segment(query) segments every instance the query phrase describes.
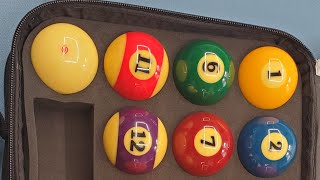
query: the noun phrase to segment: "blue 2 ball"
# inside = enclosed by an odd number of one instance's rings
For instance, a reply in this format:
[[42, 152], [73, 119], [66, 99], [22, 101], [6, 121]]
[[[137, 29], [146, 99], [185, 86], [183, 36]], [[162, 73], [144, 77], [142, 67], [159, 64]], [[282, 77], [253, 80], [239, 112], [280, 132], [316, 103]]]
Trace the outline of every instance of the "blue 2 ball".
[[255, 176], [264, 178], [269, 177], [273, 177], [277, 176], [286, 170], [292, 163], [295, 157], [297, 147], [296, 138], [291, 128], [283, 121], [273, 117], [256, 117], [246, 124], [242, 130], [239, 136], [237, 149], [240, 161], [246, 170]]

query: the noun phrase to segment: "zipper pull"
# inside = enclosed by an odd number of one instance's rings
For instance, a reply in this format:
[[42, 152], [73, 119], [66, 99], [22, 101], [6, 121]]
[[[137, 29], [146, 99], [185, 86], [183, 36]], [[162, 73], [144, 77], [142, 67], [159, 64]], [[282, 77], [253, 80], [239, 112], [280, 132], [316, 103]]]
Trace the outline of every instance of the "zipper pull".
[[320, 76], [320, 59], [318, 59], [317, 58], [315, 67], [316, 73], [317, 74], [315, 75]]

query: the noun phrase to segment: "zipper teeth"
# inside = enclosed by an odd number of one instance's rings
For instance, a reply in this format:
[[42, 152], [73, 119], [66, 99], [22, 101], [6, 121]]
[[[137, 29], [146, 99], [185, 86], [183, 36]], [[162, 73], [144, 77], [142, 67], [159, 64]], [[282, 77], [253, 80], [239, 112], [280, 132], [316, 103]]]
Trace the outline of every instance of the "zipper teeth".
[[17, 37], [20, 32], [22, 26], [28, 17], [35, 12], [40, 9], [47, 6], [57, 3], [59, 2], [49, 2], [47, 3], [39, 6], [31, 10], [20, 22], [15, 32], [12, 45], [11, 52], [12, 52], [11, 57], [11, 69], [10, 74], [11, 72], [10, 79], [10, 97], [9, 102], [10, 100], [9, 109], [9, 164], [9, 180], [13, 180], [14, 176], [14, 171], [13, 171], [15, 163], [14, 158], [14, 152], [13, 154], [14, 148], [14, 122], [13, 118], [15, 114], [14, 108], [15, 108], [14, 104], [15, 98], [15, 92], [14, 94], [15, 88], [15, 62], [14, 62]]
[[14, 143], [13, 145], [14, 137], [14, 123], [13, 118], [15, 113], [14, 110], [14, 102], [15, 96], [14, 92], [15, 88], [15, 62], [14, 62], [17, 37], [20, 32], [22, 26], [25, 22], [28, 17], [37, 11], [47, 6], [57, 4], [73, 2], [78, 3], [85, 3], [106, 4], [111, 6], [120, 7], [126, 7], [131, 9], [149, 11], [158, 13], [164, 15], [174, 16], [184, 18], [189, 18], [195, 20], [200, 20], [206, 22], [212, 22], [229, 25], [236, 26], [241, 26], [249, 28], [256, 29], [263, 31], [266, 31], [284, 36], [289, 38], [293, 40], [299, 44], [307, 51], [308, 55], [315, 59], [313, 55], [309, 49], [298, 39], [292, 35], [280, 30], [254, 25], [225, 20], [207, 17], [195, 15], [187, 14], [183, 13], [149, 7], [128, 4], [115, 2], [92, 0], [85, 1], [81, 0], [64, 0], [60, 1], [51, 1], [38, 6], [30, 11], [24, 17], [20, 22], [15, 32], [14, 36], [11, 50], [12, 54], [11, 55], [10, 87], [9, 122], [9, 163], [10, 161], [9, 170], [9, 179], [12, 180], [14, 176], [14, 171], [13, 173], [14, 165]]

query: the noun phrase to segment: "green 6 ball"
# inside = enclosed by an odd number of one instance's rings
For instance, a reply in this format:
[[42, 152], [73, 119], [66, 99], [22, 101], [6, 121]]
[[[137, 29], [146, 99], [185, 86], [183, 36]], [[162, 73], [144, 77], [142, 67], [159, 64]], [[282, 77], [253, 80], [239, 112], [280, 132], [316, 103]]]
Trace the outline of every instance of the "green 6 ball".
[[189, 44], [180, 51], [176, 57], [173, 66], [173, 75], [175, 84], [179, 92], [189, 101], [194, 104], [201, 105], [208, 105], [216, 103], [226, 95], [233, 82], [235, 70], [234, 69], [234, 65], [231, 57], [224, 48], [220, 45], [211, 41], [203, 40], [196, 41]]

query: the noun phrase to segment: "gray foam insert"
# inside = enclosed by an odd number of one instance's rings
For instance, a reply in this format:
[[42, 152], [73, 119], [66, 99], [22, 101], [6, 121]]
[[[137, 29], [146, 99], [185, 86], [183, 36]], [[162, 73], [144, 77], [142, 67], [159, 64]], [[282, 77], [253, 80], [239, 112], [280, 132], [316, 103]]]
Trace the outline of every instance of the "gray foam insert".
[[[293, 164], [281, 175], [271, 179], [300, 179], [301, 169], [301, 146], [302, 102], [301, 82], [299, 81], [298, 87], [292, 98], [283, 106], [274, 110], [262, 110], [254, 107], [247, 102], [242, 95], [238, 85], [237, 76], [239, 65], [244, 56], [252, 50], [263, 45], [276, 45], [280, 43], [267, 38], [258, 40], [247, 37], [233, 38], [227, 34], [223, 36], [219, 31], [205, 32], [194, 32], [172, 31], [144, 27], [78, 19], [66, 17], [59, 17], [43, 22], [32, 31], [25, 42], [22, 54], [26, 127], [27, 131], [29, 148], [28, 153], [28, 169], [29, 179], [41, 180], [52, 179], [81, 179], [81, 178], [98, 180], [113, 179], [191, 179], [197, 178], [185, 173], [176, 163], [173, 156], [171, 142], [172, 134], [177, 124], [188, 114], [198, 111], [206, 111], [216, 114], [224, 119], [229, 125], [233, 133], [235, 146], [232, 157], [226, 167], [217, 174], [203, 179], [257, 179], [243, 168], [238, 158], [236, 148], [238, 136], [243, 126], [251, 119], [257, 116], [268, 115], [277, 117], [286, 121], [293, 129], [296, 134], [298, 143], [298, 150]], [[90, 86], [78, 93], [70, 95], [61, 95], [51, 90], [39, 79], [32, 66], [30, 52], [32, 42], [37, 33], [46, 26], [58, 22], [66, 22], [79, 26], [88, 33], [95, 43], [99, 56], [99, 65], [97, 74]], [[124, 99], [114, 92], [106, 80], [103, 68], [103, 62], [105, 51], [113, 39], [128, 31], [142, 31], [150, 34], [157, 38], [164, 46], [168, 54], [170, 69], [168, 79], [164, 87], [154, 98], [144, 101], [132, 101]], [[147, 109], [159, 117], [165, 125], [168, 135], [168, 149], [165, 157], [158, 167], [150, 173], [142, 175], [129, 175], [118, 170], [108, 161], [103, 148], [102, 138], [104, 127], [108, 120], [113, 114], [126, 106], [135, 106]], [[189, 42], [197, 39], [205, 39], [214, 41], [224, 46], [233, 58], [236, 71], [235, 81], [226, 97], [216, 104], [208, 106], [193, 105], [182, 97], [175, 87], [172, 75], [172, 66], [175, 56], [180, 49]], [[88, 156], [84, 158], [77, 158], [81, 156]], [[56, 129], [50, 128], [53, 124]], [[73, 133], [67, 133], [71, 129]], [[72, 156], [72, 152], [78, 153]], [[79, 135], [80, 131], [85, 133]]]
[[87, 180], [92, 178], [93, 164], [93, 154], [92, 156], [93, 142], [92, 136], [93, 128], [93, 106], [88, 104], [78, 103], [63, 103], [46, 99], [37, 99], [34, 100], [34, 107], [37, 135], [38, 156], [39, 162], [38, 166], [39, 168], [39, 179], [46, 179], [49, 177], [52, 179], [70, 179]]

